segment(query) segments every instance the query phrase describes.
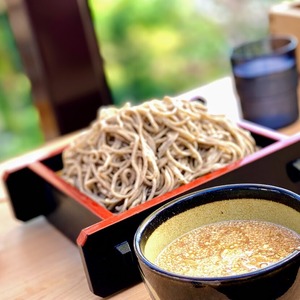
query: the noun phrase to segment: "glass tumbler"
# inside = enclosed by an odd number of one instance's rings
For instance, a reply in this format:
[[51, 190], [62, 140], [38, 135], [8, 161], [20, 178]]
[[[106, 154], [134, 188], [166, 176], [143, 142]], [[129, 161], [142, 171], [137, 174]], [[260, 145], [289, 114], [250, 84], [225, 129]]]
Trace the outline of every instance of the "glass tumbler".
[[243, 44], [234, 48], [230, 58], [236, 92], [240, 100], [241, 107], [243, 118], [258, 124], [274, 129], [278, 129], [286, 126], [296, 121], [299, 117], [297, 87], [298, 89], [298, 76], [296, 54], [296, 50], [298, 42], [294, 36], [288, 35], [271, 35], [263, 39]]

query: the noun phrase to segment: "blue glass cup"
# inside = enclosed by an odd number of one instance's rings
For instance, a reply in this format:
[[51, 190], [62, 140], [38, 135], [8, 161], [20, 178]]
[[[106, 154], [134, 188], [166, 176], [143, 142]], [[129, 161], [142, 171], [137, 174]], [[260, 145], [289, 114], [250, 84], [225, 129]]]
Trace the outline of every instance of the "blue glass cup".
[[297, 92], [298, 86], [298, 74], [297, 67], [296, 50], [298, 42], [294, 36], [286, 35], [272, 35], [263, 39], [243, 44], [234, 48], [230, 57], [236, 92], [240, 100], [241, 107], [243, 118], [258, 124], [274, 129], [278, 129], [291, 124], [297, 120], [299, 116], [298, 105], [298, 96]]

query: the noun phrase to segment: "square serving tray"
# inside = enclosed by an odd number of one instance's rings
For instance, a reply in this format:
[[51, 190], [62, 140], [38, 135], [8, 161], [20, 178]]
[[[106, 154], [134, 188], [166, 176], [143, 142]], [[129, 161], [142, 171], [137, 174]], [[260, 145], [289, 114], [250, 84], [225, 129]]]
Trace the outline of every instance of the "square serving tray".
[[16, 218], [25, 222], [37, 216], [42, 215], [65, 235], [78, 245], [90, 289], [96, 296], [107, 297], [141, 281], [135, 256], [133, 250], [133, 237], [137, 228], [144, 218], [163, 204], [175, 198], [194, 191], [213, 186], [234, 183], [265, 183], [284, 187], [300, 193], [300, 135], [289, 137], [245, 121], [240, 121], [240, 126], [250, 131], [260, 149], [255, 153], [228, 166], [201, 177], [172, 191], [148, 201], [120, 214], [114, 214], [96, 203], [87, 196], [66, 182], [58, 175], [63, 166], [62, 159], [62, 152], [67, 145], [61, 147], [40, 155], [34, 159], [6, 171], [3, 178], [9, 197]]

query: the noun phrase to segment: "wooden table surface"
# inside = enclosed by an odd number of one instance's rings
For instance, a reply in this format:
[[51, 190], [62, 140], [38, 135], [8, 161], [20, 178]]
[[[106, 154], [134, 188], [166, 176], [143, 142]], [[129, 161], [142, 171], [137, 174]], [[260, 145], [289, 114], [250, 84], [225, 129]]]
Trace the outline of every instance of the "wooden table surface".
[[[99, 299], [89, 289], [77, 246], [72, 243], [41, 216], [25, 223], [19, 221], [14, 218], [6, 192], [1, 181], [0, 191], [0, 299]], [[240, 115], [240, 108], [233, 89], [231, 78], [227, 77], [186, 93], [185, 97], [201, 96], [206, 99], [209, 111], [216, 113], [224, 113], [233, 119], [238, 119]], [[1, 163], [0, 168], [0, 175], [10, 168], [22, 163], [26, 160], [34, 159], [35, 156], [59, 145], [67, 143], [73, 136], [69, 135], [48, 143], [41, 148], [21, 156]], [[118, 300], [130, 299], [141, 300], [149, 300], [150, 298], [144, 285], [140, 283], [117, 294], [107, 299]], [[280, 130], [282, 134], [292, 135], [300, 131], [300, 120], [290, 126]]]

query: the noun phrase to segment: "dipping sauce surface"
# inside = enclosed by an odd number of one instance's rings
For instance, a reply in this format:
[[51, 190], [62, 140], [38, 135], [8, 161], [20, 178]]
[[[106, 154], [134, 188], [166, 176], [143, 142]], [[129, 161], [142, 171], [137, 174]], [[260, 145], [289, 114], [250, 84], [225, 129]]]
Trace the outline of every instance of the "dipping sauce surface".
[[279, 261], [295, 251], [300, 251], [300, 235], [286, 228], [269, 222], [248, 220], [237, 220], [235, 221], [226, 221], [202, 226], [187, 233], [178, 238], [171, 243], [160, 253], [155, 262], [156, 265], [170, 272], [188, 276], [203, 277], [219, 277], [235, 275], [251, 272], [268, 266]]

